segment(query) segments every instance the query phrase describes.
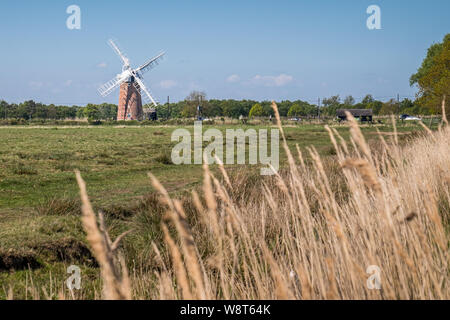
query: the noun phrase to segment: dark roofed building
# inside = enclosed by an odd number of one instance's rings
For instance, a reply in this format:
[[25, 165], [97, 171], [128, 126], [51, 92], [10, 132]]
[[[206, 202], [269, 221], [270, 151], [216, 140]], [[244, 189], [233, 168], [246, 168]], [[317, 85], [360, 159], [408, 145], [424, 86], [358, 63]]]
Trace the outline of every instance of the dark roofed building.
[[144, 118], [147, 120], [157, 121], [155, 120], [159, 119], [157, 117], [157, 113], [155, 108], [151, 107], [152, 108], [147, 108], [143, 109], [144, 114]]
[[338, 109], [336, 112], [336, 116], [341, 120], [347, 120], [346, 113], [344, 112], [348, 111], [354, 117], [358, 119], [362, 122], [370, 122], [372, 121], [373, 113], [372, 109]]

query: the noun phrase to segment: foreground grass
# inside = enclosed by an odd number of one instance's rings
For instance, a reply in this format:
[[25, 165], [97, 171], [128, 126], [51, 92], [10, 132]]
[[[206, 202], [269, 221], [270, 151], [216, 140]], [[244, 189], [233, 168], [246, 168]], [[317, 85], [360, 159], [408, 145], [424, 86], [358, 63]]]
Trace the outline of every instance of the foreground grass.
[[[11, 294], [17, 298], [55, 298], [60, 291], [67, 293], [63, 282], [68, 276], [65, 269], [71, 262], [81, 266], [86, 285], [76, 298], [101, 298], [99, 270], [88, 248], [79, 218], [80, 206], [78, 198], [78, 189], [73, 173], [73, 168], [79, 168], [88, 186], [90, 196], [95, 208], [103, 210], [111, 235], [117, 235], [130, 228], [135, 231], [127, 236], [123, 245], [129, 266], [138, 276], [136, 282], [143, 288], [136, 292], [138, 297], [155, 297], [155, 289], [159, 280], [154, 277], [154, 272], [170, 262], [161, 226], [165, 209], [151, 190], [146, 172], [150, 171], [163, 183], [171, 195], [182, 196], [192, 188], [201, 188], [202, 166], [176, 166], [167, 161], [172, 145], [169, 138], [174, 127], [92, 128], [57, 128], [1, 128], [0, 133], [3, 142], [0, 149], [1, 164], [0, 189], [0, 256], [4, 260], [3, 273], [0, 269], [0, 297], [4, 298]], [[336, 150], [330, 145], [329, 135], [323, 126], [310, 125], [285, 128], [287, 144], [294, 150], [297, 143], [301, 149], [313, 145], [321, 155], [331, 159], [329, 168], [332, 174], [338, 168], [334, 166]], [[245, 201], [253, 205], [260, 202], [261, 189], [256, 196], [253, 189], [258, 189], [260, 177], [251, 173], [257, 170], [249, 168], [244, 172], [232, 167], [228, 167], [235, 180], [235, 201]], [[183, 200], [192, 214], [188, 218], [200, 232], [205, 229], [189, 197]], [[412, 125], [398, 127], [400, 140], [406, 141], [418, 133], [422, 127]], [[201, 237], [201, 255], [214, 257], [214, 244]], [[363, 135], [370, 141], [378, 137], [374, 126], [362, 127]], [[393, 129], [389, 126], [378, 126], [381, 130], [390, 141]], [[348, 126], [335, 128], [349, 142]], [[152, 242], [161, 249], [161, 257], [157, 258]], [[305, 159], [308, 165], [313, 164], [313, 159], [308, 154]], [[342, 191], [347, 187], [337, 182], [335, 187]], [[286, 155], [282, 149], [282, 162], [286, 164]], [[218, 174], [218, 168], [212, 168], [214, 173]], [[256, 129], [264, 127], [247, 126]]]
[[[161, 193], [161, 201], [167, 209], [166, 221], [162, 224], [165, 246], [154, 244], [155, 260], [159, 262], [157, 286], [151, 286], [149, 273], [141, 272], [138, 277], [131, 277], [131, 286], [124, 265], [121, 273], [113, 259], [100, 263], [103, 273], [104, 284], [103, 295], [108, 299], [147, 297], [169, 299], [446, 299], [450, 297], [449, 243], [446, 222], [449, 214], [450, 192], [450, 129], [446, 127], [417, 140], [411, 145], [400, 147], [396, 138], [391, 146], [380, 136], [383, 148], [375, 150], [368, 145], [355, 121], [350, 130], [355, 150], [351, 151], [337, 131], [328, 130], [336, 150], [335, 166], [322, 159], [313, 147], [308, 151], [313, 161], [312, 166], [306, 166], [301, 150], [293, 157], [285, 140], [284, 146], [288, 156], [289, 168], [283, 173], [257, 187], [243, 198], [238, 196], [245, 185], [230, 181], [224, 171], [224, 182], [220, 182], [209, 170], [208, 165], [204, 167], [203, 198], [193, 192], [192, 199], [194, 208], [171, 197], [156, 177], [150, 175], [153, 185]], [[98, 229], [95, 214], [90, 208], [83, 181], [78, 177], [84, 205], [83, 214], [84, 224], [88, 237], [108, 237], [106, 233]], [[369, 284], [374, 270], [379, 270], [379, 290], [373, 290]], [[92, 251], [96, 257], [110, 253], [108, 246], [98, 246]]]

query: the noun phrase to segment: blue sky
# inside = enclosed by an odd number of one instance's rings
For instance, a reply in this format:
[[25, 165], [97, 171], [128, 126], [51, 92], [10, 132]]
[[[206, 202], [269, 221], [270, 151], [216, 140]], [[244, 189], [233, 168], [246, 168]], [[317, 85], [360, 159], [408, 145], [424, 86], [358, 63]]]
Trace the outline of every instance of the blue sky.
[[[169, 94], [173, 102], [182, 99], [192, 90], [204, 90], [209, 98], [223, 98], [268, 100], [299, 99], [315, 102], [320, 97], [351, 94], [357, 99], [369, 93], [384, 101], [398, 94], [402, 97], [413, 96], [416, 90], [409, 87], [409, 77], [417, 69], [431, 44], [440, 41], [450, 30], [450, 0], [419, 1], [393, 0], [388, 1], [372, 0], [316, 0], [276, 1], [254, 0], [202, 1], [198, 0], [182, 1], [117, 1], [113, 0], [29, 1], [16, 0], [0, 2], [0, 98], [10, 102], [21, 102], [28, 99], [46, 103], [83, 105], [87, 103], [118, 102], [118, 91], [103, 99], [97, 92], [97, 87], [111, 79], [121, 71], [121, 63], [107, 44], [108, 38], [115, 37], [136, 67], [163, 49], [167, 52], [165, 61], [145, 75], [145, 80], [158, 100], [164, 102]], [[68, 30], [66, 8], [73, 3], [81, 8], [81, 30]], [[377, 4], [381, 9], [381, 30], [367, 30], [367, 6]]]

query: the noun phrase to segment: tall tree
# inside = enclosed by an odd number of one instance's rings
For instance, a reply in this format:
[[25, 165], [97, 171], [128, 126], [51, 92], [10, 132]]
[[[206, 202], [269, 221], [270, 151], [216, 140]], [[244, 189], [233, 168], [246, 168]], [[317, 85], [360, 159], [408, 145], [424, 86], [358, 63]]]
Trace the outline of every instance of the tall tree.
[[327, 107], [329, 106], [333, 106], [341, 104], [340, 103], [340, 96], [338, 95], [336, 95], [329, 98], [324, 98], [322, 101], [323, 105]]
[[304, 116], [305, 114], [305, 110], [299, 104], [295, 103], [296, 104], [293, 104], [289, 110], [287, 115], [290, 117], [295, 116]]
[[208, 103], [206, 98], [206, 94], [205, 92], [197, 91], [191, 91], [191, 92], [185, 99], [185, 103], [184, 107], [182, 111], [182, 115], [185, 117], [192, 117], [196, 115], [197, 113], [197, 106], [201, 106], [203, 110], [208, 109]]
[[350, 95], [348, 96], [344, 99], [343, 105], [344, 104], [346, 106], [353, 106], [355, 102], [355, 99]]
[[363, 99], [361, 102], [363, 104], [367, 105], [372, 102], [374, 101], [374, 99], [372, 95], [371, 94], [367, 94]]
[[421, 105], [429, 107], [434, 113], [439, 113], [441, 109], [441, 103], [445, 95], [447, 98], [447, 105], [450, 98], [450, 34], [446, 34], [442, 43], [433, 44], [428, 50], [427, 55], [417, 73], [413, 74], [410, 79], [410, 85], [417, 85], [419, 89], [418, 97], [418, 101]]
[[90, 120], [100, 120], [101, 118], [101, 113], [98, 105], [90, 104], [88, 104], [84, 109], [84, 115]]
[[323, 107], [321, 112], [322, 112], [330, 116], [335, 116], [336, 114], [336, 110], [340, 108], [341, 107], [340, 100], [340, 96], [338, 95], [336, 95], [329, 98], [324, 98], [322, 101], [324, 107]]
[[254, 104], [249, 113], [249, 116], [250, 118], [263, 116], [264, 114], [263, 108], [262, 108], [261, 104], [258, 103], [256, 104], [255, 105]]
[[375, 100], [367, 104], [366, 108], [368, 109], [372, 109], [374, 114], [376, 115], [380, 114], [380, 110], [382, 109], [383, 103], [381, 101]]
[[397, 100], [393, 99], [392, 99], [387, 102], [383, 103], [381, 108], [379, 112], [379, 114], [384, 115], [389, 115], [394, 114], [397, 112], [398, 106]]

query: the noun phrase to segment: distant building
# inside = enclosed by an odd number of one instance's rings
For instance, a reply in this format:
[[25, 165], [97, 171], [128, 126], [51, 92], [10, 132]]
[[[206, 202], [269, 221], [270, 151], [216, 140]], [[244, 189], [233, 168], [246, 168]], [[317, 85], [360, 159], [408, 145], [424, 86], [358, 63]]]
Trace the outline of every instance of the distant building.
[[344, 112], [348, 111], [351, 115], [357, 119], [362, 122], [372, 122], [373, 114], [373, 113], [372, 109], [338, 109], [336, 112], [336, 116], [341, 120], [347, 120], [346, 113]]
[[150, 120], [155, 121], [157, 120], [157, 113], [155, 108], [145, 108], [144, 111], [144, 117], [146, 120]]

